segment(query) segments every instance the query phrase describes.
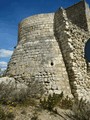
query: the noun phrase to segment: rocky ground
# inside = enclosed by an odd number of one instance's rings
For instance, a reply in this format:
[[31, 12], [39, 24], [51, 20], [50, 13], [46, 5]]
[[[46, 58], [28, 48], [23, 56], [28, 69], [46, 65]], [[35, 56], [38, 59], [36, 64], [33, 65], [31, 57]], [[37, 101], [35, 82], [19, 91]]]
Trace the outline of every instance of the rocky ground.
[[[41, 100], [37, 100], [31, 99], [27, 100], [27, 95], [30, 95], [31, 93], [31, 92], [27, 94], [27, 85], [24, 84], [17, 81], [13, 78], [7, 77], [3, 77], [1, 78], [0, 79], [0, 120], [69, 120], [69, 118], [65, 114], [70, 112], [70, 110], [65, 110], [58, 107], [53, 109], [55, 110], [53, 111], [54, 110], [43, 109], [43, 106], [41, 106], [39, 101]], [[14, 103], [12, 102], [14, 98], [15, 99], [17, 100], [14, 100]], [[24, 105], [23, 102], [21, 105], [21, 101], [22, 102], [24, 101]], [[20, 105], [19, 103], [20, 101]], [[31, 89], [28, 89], [29, 90]]]
[[88, 103], [82, 99], [80, 101], [72, 98], [67, 97], [63, 95], [63, 91], [61, 94], [56, 94], [50, 95], [46, 98], [40, 99], [42, 98], [34, 98], [30, 95], [34, 92], [31, 92], [31, 90], [26, 84], [22, 83], [18, 82], [20, 81], [16, 81], [14, 80], [16, 79], [7, 77], [3, 77], [1, 78], [0, 79], [0, 120], [90, 120], [90, 103]]
[[58, 108], [57, 109], [57, 113], [55, 113], [51, 111], [45, 110], [38, 107], [34, 107], [30, 106], [26, 107], [14, 107], [16, 108], [12, 107], [7, 106], [7, 107], [3, 109], [8, 109], [5, 111], [12, 111], [12, 112], [14, 116], [15, 117], [11, 117], [7, 120], [73, 120], [69, 118], [66, 114], [68, 114], [72, 112], [69, 110], [65, 110]]

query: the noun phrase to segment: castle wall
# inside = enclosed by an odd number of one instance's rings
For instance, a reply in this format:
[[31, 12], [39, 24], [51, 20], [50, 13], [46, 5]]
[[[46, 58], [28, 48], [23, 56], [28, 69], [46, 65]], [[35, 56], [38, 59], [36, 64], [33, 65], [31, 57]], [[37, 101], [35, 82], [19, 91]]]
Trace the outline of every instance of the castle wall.
[[82, 28], [87, 31], [88, 29], [88, 27], [86, 26], [88, 26], [86, 17], [85, 8], [85, 2], [84, 1], [80, 1], [80, 2], [66, 9], [67, 16], [70, 21], [74, 24], [81, 28]]
[[87, 22], [89, 33], [90, 31], [90, 9], [88, 4], [86, 2], [85, 4], [85, 10]]
[[61, 50], [63, 57], [67, 70], [69, 78], [71, 89], [71, 91], [75, 98], [79, 98], [84, 97], [84, 99], [88, 99], [89, 101], [90, 95], [90, 81], [88, 77], [89, 77], [87, 73], [87, 65], [86, 61], [84, 57], [85, 51], [84, 52], [85, 47], [85, 43], [86, 43], [90, 36], [89, 37], [89, 32], [87, 32], [84, 30], [79, 27], [71, 22], [70, 18], [69, 20], [68, 18], [66, 10], [65, 10], [62, 9], [57, 11], [54, 18], [55, 22], [55, 24], [54, 25], [56, 38], [58, 42], [61, 49]]
[[[28, 83], [33, 83], [33, 81], [35, 81], [39, 83], [38, 85], [42, 85], [43, 86], [44, 94], [60, 93], [63, 91], [66, 95], [70, 95], [72, 91], [72, 93], [75, 98], [79, 98], [80, 99], [82, 97], [88, 100], [89, 100], [90, 96], [90, 63], [87, 62], [85, 56], [85, 46], [87, 42], [90, 37], [89, 28], [90, 23], [89, 8], [85, 2], [83, 1], [82, 1], [77, 4], [66, 9], [60, 9], [54, 13], [37, 15], [27, 18], [20, 23], [19, 25], [18, 44], [16, 48], [8, 65], [7, 72], [7, 76], [12, 76], [17, 79], [21, 82]], [[37, 91], [35, 85], [33, 90]]]
[[21, 81], [22, 83], [22, 81], [27, 83], [28, 82], [33, 82], [33, 80], [37, 81], [44, 86], [45, 92], [47, 94], [58, 93], [58, 94], [62, 92], [63, 91], [66, 95], [70, 95], [71, 93], [70, 87], [69, 84], [68, 76], [66, 71], [65, 64], [64, 64], [61, 51], [54, 35], [54, 14], [40, 14], [42, 15], [38, 15], [27, 18], [20, 23], [19, 28], [19, 37], [18, 44], [10, 61], [8, 67], [7, 71], [7, 75], [12, 76], [19, 78], [20, 76]]

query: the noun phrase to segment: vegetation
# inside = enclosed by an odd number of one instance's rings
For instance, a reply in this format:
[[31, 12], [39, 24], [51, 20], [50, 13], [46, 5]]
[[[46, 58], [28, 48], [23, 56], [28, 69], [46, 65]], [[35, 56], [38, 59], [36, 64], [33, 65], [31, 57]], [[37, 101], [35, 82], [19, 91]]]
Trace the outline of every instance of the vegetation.
[[44, 100], [40, 100], [41, 106], [43, 108], [48, 110], [53, 111], [53, 109], [55, 106], [59, 106], [60, 108], [67, 109], [71, 108], [73, 104], [73, 102], [70, 98], [66, 97], [64, 97], [63, 92], [60, 94], [56, 94], [54, 93], [53, 95], [49, 95], [47, 99], [45, 97]]
[[2, 71], [0, 67], [0, 77], [2, 77]]
[[36, 112], [35, 112], [32, 117], [31, 120], [38, 120], [38, 116]]
[[4, 70], [2, 71], [1, 67], [0, 69], [0, 77], [3, 77], [4, 76], [6, 71]]
[[47, 99], [45, 98], [42, 100], [40, 100], [41, 106], [43, 108], [53, 112], [59, 115], [58, 111], [56, 110], [58, 109], [53, 109], [57, 106], [63, 109], [69, 109], [73, 112], [70, 112], [70, 114], [65, 114], [72, 120], [90, 120], [90, 103], [85, 101], [86, 100], [80, 99], [82, 100], [76, 100], [76, 101], [68, 97], [69, 96], [65, 97], [64, 98], [63, 93], [59, 94], [61, 95], [54, 94], [51, 96], [50, 94]]
[[75, 101], [73, 105], [72, 110], [73, 114], [68, 114], [67, 116], [73, 120], [90, 120], [90, 103], [85, 101], [86, 100], [81, 99], [80, 101]]
[[17, 90], [17, 88], [8, 84], [1, 83], [0, 86], [0, 104], [7, 105], [15, 106], [18, 105], [23, 105], [27, 106], [28, 104], [33, 105], [35, 105], [35, 101], [31, 99], [30, 94], [29, 87], [26, 88], [28, 89], [22, 88], [19, 90]]
[[15, 117], [12, 111], [9, 111], [5, 112], [3, 108], [0, 106], [0, 120], [14, 120]]
[[72, 109], [73, 103], [74, 103], [74, 99], [70, 98], [67, 96], [65, 98], [64, 96], [61, 100], [60, 102], [59, 100], [59, 107], [63, 109]]
[[[36, 106], [35, 99], [38, 98], [34, 95], [38, 93], [42, 95], [44, 91], [41, 90], [43, 90], [42, 88], [43, 86], [35, 82], [38, 82], [33, 80], [33, 83], [29, 83], [27, 88], [21, 88], [18, 92], [17, 89], [15, 86], [8, 84], [1, 83], [0, 86], [0, 120], [13, 120], [15, 116], [14, 116], [13, 112], [8, 110], [9, 111], [5, 111], [4, 107], [2, 106], [8, 105], [14, 107], [16, 107], [18, 105], [22, 105], [26, 106], [30, 105], [31, 106]], [[58, 107], [62, 109], [70, 109], [72, 112], [69, 114], [65, 114], [72, 120], [90, 120], [90, 103], [89, 103], [82, 99], [79, 101], [77, 100], [75, 101], [67, 96], [65, 97], [63, 93], [63, 92], [60, 94], [56, 94], [50, 95], [46, 98], [40, 100], [40, 105], [39, 109], [40, 108], [46, 109], [59, 115], [57, 110], [56, 108]], [[32, 117], [31, 120], [38, 120], [38, 116], [35, 112]], [[24, 110], [22, 113], [22, 114], [26, 114]], [[34, 88], [36, 88], [35, 90], [34, 92]], [[40, 95], [39, 99], [41, 97]], [[34, 97], [34, 99], [31, 98]], [[39, 103], [38, 104], [39, 106]]]

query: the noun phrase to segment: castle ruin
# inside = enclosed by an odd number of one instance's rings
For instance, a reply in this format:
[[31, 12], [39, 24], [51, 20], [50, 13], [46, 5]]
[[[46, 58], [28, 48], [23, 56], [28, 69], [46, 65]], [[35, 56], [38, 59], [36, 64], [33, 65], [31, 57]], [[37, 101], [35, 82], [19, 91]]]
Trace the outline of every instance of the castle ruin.
[[9, 76], [13, 76], [13, 77], [21, 80], [21, 82], [27, 83], [28, 81], [31, 82], [36, 81], [39, 83], [38, 84], [42, 85], [46, 95], [54, 93], [60, 94], [63, 91], [65, 95], [69, 95], [72, 93], [75, 98], [79, 98], [84, 97], [89, 100], [90, 96], [90, 70], [89, 62], [85, 56], [85, 52], [86, 44], [89, 40], [90, 36], [90, 10], [88, 4], [84, 1], [80, 1], [80, 2], [70, 7], [65, 9], [61, 8], [54, 13], [44, 14], [37, 15], [29, 17], [23, 20], [19, 25], [18, 39], [18, 43], [9, 63], [8, 66], [6, 73]]

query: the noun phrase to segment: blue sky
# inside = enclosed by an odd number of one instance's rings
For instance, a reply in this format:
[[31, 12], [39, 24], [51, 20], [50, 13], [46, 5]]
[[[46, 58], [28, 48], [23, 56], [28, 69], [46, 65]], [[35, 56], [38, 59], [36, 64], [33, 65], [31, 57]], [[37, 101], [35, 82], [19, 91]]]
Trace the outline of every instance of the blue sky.
[[[0, 0], [0, 68], [5, 69], [7, 65], [7, 63], [9, 60], [14, 48], [14, 45], [15, 47], [17, 43], [18, 29], [18, 23], [23, 19], [27, 17], [35, 14], [44, 13], [55, 12], [58, 8], [62, 6], [64, 8], [65, 8], [74, 4], [75, 3], [79, 2], [81, 0]], [[89, 4], [90, 6], [90, 0], [86, 0]]]

